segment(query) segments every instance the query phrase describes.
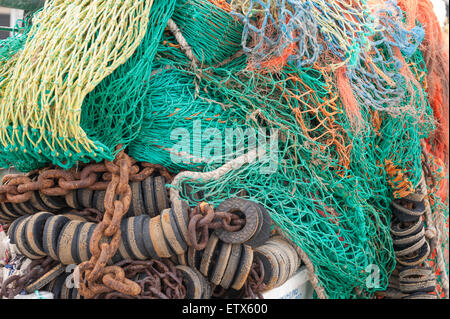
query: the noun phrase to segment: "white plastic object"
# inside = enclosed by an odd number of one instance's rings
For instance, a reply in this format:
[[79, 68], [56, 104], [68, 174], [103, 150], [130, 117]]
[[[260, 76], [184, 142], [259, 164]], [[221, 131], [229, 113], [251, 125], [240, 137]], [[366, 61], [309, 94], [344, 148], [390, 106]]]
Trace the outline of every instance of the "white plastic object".
[[262, 294], [265, 299], [313, 299], [313, 288], [308, 278], [307, 270], [305, 266], [299, 268], [296, 274], [289, 279], [281, 286], [267, 291]]

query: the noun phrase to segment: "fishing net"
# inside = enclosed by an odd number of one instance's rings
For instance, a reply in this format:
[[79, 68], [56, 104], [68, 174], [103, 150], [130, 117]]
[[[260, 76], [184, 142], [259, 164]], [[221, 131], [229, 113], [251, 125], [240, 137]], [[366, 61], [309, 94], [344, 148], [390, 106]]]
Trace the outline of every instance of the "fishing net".
[[[443, 235], [440, 245], [448, 250], [448, 201], [446, 185], [448, 178], [444, 140], [446, 115], [441, 103], [448, 97], [448, 81], [441, 78], [449, 63], [444, 52], [430, 54], [428, 50], [442, 40], [434, 23], [431, 35], [427, 34], [432, 18], [417, 8], [427, 8], [428, 0], [371, 1], [215, 0], [155, 0], [150, 10], [139, 2], [128, 17], [141, 17], [139, 26], [147, 31], [133, 45], [135, 49], [110, 75], [106, 73], [76, 100], [79, 114], [77, 126], [86, 135], [76, 144], [81, 152], [67, 156], [62, 146], [70, 144], [43, 134], [36, 147], [46, 142], [47, 150], [35, 151], [27, 134], [26, 152], [4, 152], [20, 146], [22, 128], [61, 133], [63, 138], [83, 137], [77, 130], [63, 131], [71, 117], [57, 123], [56, 113], [43, 112], [37, 119], [36, 102], [24, 121], [17, 112], [12, 116], [12, 104], [2, 104], [2, 116], [9, 127], [2, 127], [0, 138], [4, 142], [0, 155], [2, 166], [12, 163], [24, 169], [50, 162], [71, 166], [78, 160], [112, 158], [114, 146], [123, 143], [136, 160], [160, 164], [177, 173], [183, 171], [206, 173], [209, 178], [194, 178], [188, 174], [172, 186], [193, 205], [203, 200], [215, 205], [230, 197], [245, 197], [264, 205], [282, 231], [303, 249], [313, 263], [319, 281], [330, 298], [369, 298], [377, 291], [386, 289], [390, 275], [396, 265], [390, 232], [391, 200], [409, 195], [414, 191], [423, 174], [423, 140], [431, 163], [430, 170], [435, 182], [429, 189], [433, 221]], [[22, 65], [13, 71], [19, 75], [30, 54], [30, 37], [22, 52], [15, 49], [2, 61]], [[44, 34], [42, 16], [32, 31], [34, 38], [43, 38]], [[19, 85], [17, 79], [9, 75], [0, 82], [0, 90], [9, 90], [13, 80]], [[374, 286], [367, 279], [375, 268], [379, 281]], [[62, 117], [64, 108], [55, 106], [61, 100], [55, 98], [51, 105]], [[433, 259], [436, 272], [440, 277], [437, 260]], [[430, 88], [430, 83], [441, 85], [441, 89]], [[11, 126], [20, 123], [13, 136]], [[83, 140], [90, 147], [80, 148]], [[0, 103], [8, 99], [2, 94]], [[242, 158], [238, 165], [229, 165]]]
[[28, 40], [16, 60], [14, 70], [10, 71], [3, 89], [9, 93], [2, 96], [0, 119], [2, 126], [0, 133], [1, 148], [0, 153], [0, 160], [3, 167], [13, 164], [20, 170], [29, 170], [40, 166], [45, 162], [52, 162], [63, 167], [69, 167], [78, 161], [101, 160], [104, 156], [105, 148], [100, 142], [90, 140], [80, 126], [80, 116], [83, 99], [99, 83], [128, 59], [138, 46], [145, 34], [152, 1], [95, 1], [81, 0], [72, 2], [55, 0], [47, 3], [44, 9], [34, 17], [32, 31], [33, 36]]
[[[217, 65], [206, 63], [200, 71], [195, 70], [175, 38], [166, 33], [155, 57], [155, 73], [149, 81], [144, 124], [137, 138], [130, 146], [130, 154], [138, 159], [166, 165], [175, 171], [185, 170], [211, 172], [255, 147], [262, 147], [265, 155], [242, 165], [212, 180], [183, 180], [173, 187], [179, 188], [183, 197], [195, 204], [204, 200], [217, 205], [225, 198], [243, 196], [261, 203], [270, 210], [273, 219], [311, 258], [321, 283], [331, 298], [366, 297], [386, 288], [391, 271], [396, 267], [389, 229], [392, 198], [405, 196], [413, 192], [422, 174], [420, 140], [427, 137], [435, 129], [432, 110], [427, 100], [424, 85], [427, 72], [419, 46], [423, 29], [417, 24], [411, 32], [402, 22], [401, 11], [392, 3], [377, 11], [377, 17], [367, 9], [363, 13], [369, 21], [379, 23], [372, 26], [373, 35], [367, 37], [365, 51], [352, 58], [331, 53], [330, 44], [321, 38], [317, 39], [328, 50], [311, 63], [300, 64], [296, 58], [288, 59], [275, 71], [254, 63], [258, 56], [250, 50], [247, 55]], [[380, 270], [380, 281], [375, 288], [367, 284], [367, 276], [374, 265]], [[212, 148], [209, 129], [220, 137], [214, 155], [207, 153]], [[185, 36], [198, 60], [206, 60], [200, 49]], [[313, 33], [322, 34], [323, 20]], [[257, 142], [248, 132], [253, 128], [257, 133]], [[274, 52], [274, 58], [286, 52], [282, 49]], [[349, 101], [357, 104], [353, 110], [346, 105]], [[341, 43], [343, 53], [350, 48]], [[350, 97], [345, 97], [346, 90], [350, 90]], [[174, 17], [184, 13], [175, 11]], [[227, 129], [236, 133], [227, 135]], [[206, 29], [199, 34], [209, 34]]]

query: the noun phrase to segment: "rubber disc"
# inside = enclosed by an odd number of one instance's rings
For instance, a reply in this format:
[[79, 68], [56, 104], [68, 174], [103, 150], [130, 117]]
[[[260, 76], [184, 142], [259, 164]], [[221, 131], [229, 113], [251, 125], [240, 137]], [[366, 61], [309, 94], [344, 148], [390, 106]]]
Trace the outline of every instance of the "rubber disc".
[[47, 253], [49, 256], [55, 260], [58, 260], [57, 251], [58, 238], [63, 228], [66, 224], [70, 222], [70, 219], [64, 216], [59, 215], [57, 216], [53, 216], [47, 219], [44, 227], [43, 236], [43, 251]]
[[159, 257], [154, 249], [150, 234], [150, 222], [151, 218], [149, 216], [145, 216], [144, 220], [143, 221], [143, 240], [145, 248], [146, 251], [148, 256], [149, 256], [153, 259], [159, 259]]
[[58, 238], [57, 251], [58, 260], [62, 263], [66, 265], [75, 264], [74, 256], [73, 258], [72, 253], [72, 242], [79, 225], [83, 223], [83, 222], [75, 220], [76, 221], [71, 221], [64, 226]]
[[163, 232], [166, 239], [172, 249], [177, 255], [181, 254], [187, 250], [187, 245], [182, 239], [181, 235], [178, 230], [175, 219], [172, 215], [172, 210], [169, 208], [162, 211], [160, 216]]
[[30, 218], [25, 229], [26, 237], [30, 247], [35, 253], [36, 255], [40, 255], [44, 256], [48, 254], [43, 250], [43, 236], [45, 224], [48, 218], [55, 216], [50, 213], [42, 212], [34, 215]]
[[152, 217], [153, 217], [159, 214], [159, 212], [156, 205], [156, 201], [154, 191], [154, 180], [152, 176], [148, 177], [143, 181], [141, 183], [142, 192], [143, 196], [144, 204], [146, 214]]
[[231, 250], [227, 265], [224, 274], [220, 283], [220, 284], [223, 288], [227, 289], [229, 288], [236, 273], [240, 260], [242, 244], [232, 244], [231, 246]]
[[154, 179], [154, 190], [155, 194], [156, 204], [158, 211], [159, 212], [160, 212], [165, 209], [170, 207], [170, 204], [168, 198], [167, 191], [165, 185], [166, 182], [164, 177], [162, 176], [156, 176]]
[[183, 279], [183, 283], [186, 288], [186, 299], [200, 299], [202, 295], [202, 286], [201, 281], [199, 277], [195, 271], [189, 267], [180, 265], [176, 266], [176, 267], [182, 274]]
[[253, 251], [251, 247], [243, 244], [240, 261], [238, 268], [238, 272], [236, 274], [232, 284], [231, 287], [236, 290], [240, 290], [244, 285], [247, 279], [251, 269], [253, 261]]

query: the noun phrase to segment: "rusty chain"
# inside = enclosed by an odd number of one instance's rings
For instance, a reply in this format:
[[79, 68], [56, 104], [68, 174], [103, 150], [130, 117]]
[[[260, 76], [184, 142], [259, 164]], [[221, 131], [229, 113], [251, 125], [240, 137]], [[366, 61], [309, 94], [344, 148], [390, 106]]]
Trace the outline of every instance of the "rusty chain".
[[234, 232], [240, 230], [245, 223], [245, 219], [243, 219], [236, 214], [224, 212], [216, 212], [213, 207], [205, 202], [202, 202], [190, 211], [188, 228], [190, 241], [194, 249], [199, 250], [203, 250], [207, 245], [209, 238], [209, 229], [215, 229], [222, 228], [230, 232]]
[[180, 272], [171, 261], [167, 259], [161, 260], [152, 260], [144, 261], [124, 260], [114, 265], [120, 267], [125, 271], [126, 278], [133, 280], [139, 275], [145, 275], [143, 279], [134, 280], [141, 288], [140, 295], [132, 296], [119, 292], [114, 292], [98, 295], [97, 298], [108, 299], [184, 299], [186, 295], [186, 289], [182, 281], [182, 276]]
[[266, 290], [266, 286], [263, 282], [265, 273], [264, 272], [264, 267], [261, 260], [257, 257], [253, 262], [249, 275], [244, 285], [245, 298], [258, 299], [263, 299], [262, 292]]
[[[32, 171], [25, 175], [19, 174], [10, 174], [3, 177], [0, 187], [0, 202], [22, 203], [30, 200], [33, 191], [39, 191], [48, 196], [62, 196], [66, 195], [71, 191], [85, 188], [93, 190], [106, 190], [112, 179], [112, 173], [108, 170], [106, 161], [101, 163], [94, 163], [83, 166], [80, 170], [74, 168], [66, 170], [56, 167], [50, 167], [37, 171]], [[137, 163], [135, 160], [130, 158], [131, 162], [129, 182], [136, 182], [142, 181], [158, 170], [160, 174], [165, 177], [168, 182], [172, 181], [172, 176], [166, 168], [161, 165], [144, 162]]]
[[37, 260], [33, 260], [26, 269], [25, 273], [21, 275], [13, 275], [7, 278], [3, 283], [0, 292], [0, 299], [5, 298], [12, 299], [23, 291], [27, 284], [40, 278], [52, 268], [59, 263], [48, 257]]
[[88, 299], [92, 298], [99, 294], [117, 291], [126, 295], [135, 296], [141, 292], [141, 286], [125, 277], [125, 273], [123, 269], [117, 266], [106, 266], [108, 261], [114, 256], [118, 249], [121, 237], [120, 223], [123, 217], [128, 211], [131, 200], [131, 188], [129, 184], [132, 161], [130, 157], [122, 150], [116, 157], [113, 162], [104, 162], [106, 168], [111, 175], [111, 180], [107, 187], [104, 201], [105, 207], [105, 211], [102, 221], [96, 226], [90, 242], [90, 248], [92, 255], [91, 259], [78, 265], [76, 271], [80, 280], [80, 294], [84, 297]]

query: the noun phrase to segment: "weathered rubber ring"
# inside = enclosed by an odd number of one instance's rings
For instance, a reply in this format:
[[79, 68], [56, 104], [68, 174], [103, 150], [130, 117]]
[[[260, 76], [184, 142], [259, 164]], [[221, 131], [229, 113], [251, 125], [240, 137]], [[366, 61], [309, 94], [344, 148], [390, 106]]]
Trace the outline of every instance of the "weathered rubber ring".
[[116, 256], [119, 260], [132, 259], [136, 259], [132, 252], [128, 242], [128, 222], [129, 218], [122, 219], [122, 220], [120, 224], [121, 234], [121, 238]]
[[209, 274], [213, 260], [214, 252], [219, 242], [219, 238], [213, 233], [210, 237], [206, 246], [203, 252], [202, 260], [201, 261], [199, 270], [205, 277], [209, 278]]
[[178, 255], [183, 253], [187, 248], [186, 244], [183, 244], [175, 222], [171, 216], [171, 208], [162, 210], [160, 217], [163, 233], [170, 246], [174, 252]]
[[133, 254], [138, 260], [145, 260], [149, 257], [146, 252], [144, 243], [143, 238], [143, 223], [145, 219], [145, 215], [139, 215], [141, 216], [136, 216], [129, 219], [127, 225], [127, 237], [128, 243]]
[[423, 221], [419, 219], [415, 221], [416, 222], [412, 225], [404, 228], [402, 227], [403, 223], [397, 219], [392, 221], [390, 229], [391, 234], [396, 236], [401, 237], [412, 235], [420, 231], [424, 226], [424, 225]]
[[202, 275], [197, 269], [192, 269], [197, 275], [200, 280], [201, 286], [201, 299], [208, 299], [211, 297], [212, 291], [211, 285], [207, 278]]
[[435, 294], [425, 293], [420, 292], [416, 293], [413, 293], [403, 297], [402, 299], [437, 299], [437, 295]]
[[12, 244], [16, 244], [16, 232], [18, 225], [26, 219], [28, 218], [27, 216], [23, 216], [19, 218], [14, 220], [11, 224], [8, 230], [7, 234], [10, 240], [11, 245]]
[[20, 205], [23, 203], [11, 203], [11, 205], [14, 211], [17, 215], [23, 216], [27, 216], [31, 215], [26, 211], [28, 210], [21, 208], [25, 205]]
[[77, 194], [76, 190], [72, 190], [74, 191], [69, 191], [69, 193], [65, 195], [65, 200], [67, 205], [72, 208], [75, 209], [80, 209], [82, 208], [80, 204], [78, 203]]
[[132, 196], [131, 200], [133, 209], [133, 211], [131, 212], [133, 216], [139, 216], [143, 214], [145, 214], [145, 210], [142, 191], [141, 184], [140, 182], [132, 182], [131, 185]]
[[154, 191], [154, 180], [152, 176], [150, 176], [140, 183], [142, 184], [141, 185], [143, 197], [145, 208], [146, 214], [152, 217], [156, 216], [159, 212], [156, 205], [156, 201]]
[[43, 234], [43, 249], [49, 256], [55, 260], [58, 260], [57, 251], [57, 247], [59, 236], [62, 230], [66, 224], [70, 222], [70, 219], [64, 216], [60, 215], [59, 216], [55, 216], [48, 218], [45, 224]]
[[21, 216], [25, 216], [22, 214], [18, 214], [20, 213], [16, 212], [12, 205], [12, 203], [4, 202], [6, 203], [2, 203], [2, 210], [6, 216], [10, 216], [10, 220], [14, 220], [21, 217]]
[[268, 242], [274, 242], [279, 243], [284, 250], [291, 266], [291, 271], [289, 277], [289, 278], [293, 276], [296, 273], [300, 266], [301, 261], [295, 249], [290, 243], [286, 241], [280, 236], [275, 236], [271, 238], [270, 238]]
[[195, 271], [189, 267], [180, 265], [179, 265], [175, 267], [181, 272], [183, 279], [183, 283], [186, 288], [186, 299], [200, 299], [202, 296], [202, 287], [201, 280]]
[[413, 257], [403, 256], [402, 257], [396, 256], [396, 259], [399, 264], [406, 266], [415, 266], [420, 264], [428, 258], [430, 252], [430, 248], [428, 243], [426, 240], [422, 247], [418, 250], [417, 254]]
[[255, 258], [260, 259], [263, 265], [264, 269], [264, 282], [268, 290], [274, 288], [278, 280], [279, 274], [278, 264], [276, 258], [271, 251], [264, 246], [262, 246], [255, 249]]
[[232, 246], [233, 244], [226, 243], [222, 243], [219, 248], [220, 248], [219, 255], [215, 263], [210, 276], [210, 282], [216, 285], [219, 285], [222, 280], [223, 277], [226, 269], [231, 252]]
[[39, 194], [39, 191], [33, 191], [30, 199], [30, 203], [32, 207], [34, 207], [37, 212], [46, 211], [53, 212], [53, 210], [44, 203], [41, 198]]
[[150, 236], [155, 250], [157, 254], [160, 258], [168, 258], [174, 255], [165, 238], [163, 233], [160, 216], [159, 215], [150, 219]]
[[5, 203], [0, 203], [0, 221], [6, 222], [6, 223], [15, 219], [15, 216], [10, 215], [5, 209]]
[[227, 289], [229, 288], [236, 273], [240, 260], [242, 245], [240, 244], [232, 244], [231, 246], [231, 250], [227, 265], [224, 274], [220, 283], [220, 284], [223, 288]]
[[80, 224], [84, 222], [75, 220], [67, 223], [63, 228], [58, 238], [57, 251], [58, 260], [65, 265], [76, 264], [72, 255], [72, 243], [75, 232]]
[[80, 223], [77, 227], [74, 233], [71, 243], [71, 255], [73, 259], [75, 264], [77, 264], [81, 263], [81, 261], [79, 255], [79, 240], [81, 232], [81, 228], [88, 223]]
[[150, 222], [151, 218], [148, 216], [146, 216], [143, 222], [143, 239], [145, 248], [148, 256], [149, 256], [153, 259], [159, 259], [159, 257], [154, 249], [150, 234]]
[[200, 269], [200, 266], [202, 258], [203, 251], [199, 251], [195, 250], [192, 246], [189, 246], [188, 251], [188, 264], [191, 268], [198, 269], [196, 270]]
[[69, 212], [70, 213], [65, 213], [60, 215], [68, 218], [73, 221], [89, 222], [88, 221], [88, 219], [86, 217], [79, 215], [78, 214]]
[[156, 201], [156, 205], [158, 210], [158, 212], [160, 212], [165, 209], [170, 207], [170, 204], [168, 198], [167, 191], [165, 185], [165, 178], [162, 176], [156, 176], [154, 179], [154, 189]]
[[281, 247], [275, 243], [271, 242], [273, 243], [267, 243], [267, 244], [263, 246], [268, 248], [275, 257], [277, 261], [279, 273], [277, 281], [274, 287], [278, 287], [285, 283], [289, 278], [289, 275], [291, 271], [288, 258], [287, 257]]
[[94, 191], [92, 203], [93, 207], [100, 211], [101, 212], [105, 212], [104, 202], [105, 194], [106, 196], [106, 191]]
[[191, 246], [189, 235], [188, 227], [189, 223], [189, 206], [185, 201], [178, 199], [176, 199], [172, 201], [172, 208], [175, 219], [179, 230], [184, 240], [187, 244], [189, 246]]
[[25, 230], [30, 218], [31, 217], [27, 217], [23, 222], [19, 224], [16, 230], [16, 245], [19, 251], [25, 256], [31, 259], [40, 259], [46, 255], [39, 255], [37, 254], [31, 249], [27, 240]]
[[44, 194], [41, 192], [39, 192], [39, 195], [44, 203], [53, 210], [56, 211], [57, 211], [68, 206], [64, 198], [59, 196], [48, 196]]
[[53, 295], [54, 293], [54, 299], [61, 299], [61, 292], [63, 288], [64, 285], [65, 287], [65, 282], [68, 275], [64, 273], [58, 277], [55, 281], [52, 290]]
[[89, 241], [96, 226], [96, 224], [94, 223], [84, 223], [81, 229], [80, 230], [78, 239], [77, 252], [75, 256], [76, 257], [75, 259], [80, 263], [86, 261], [88, 261], [90, 257], [89, 254], [90, 251], [89, 246]]
[[259, 223], [263, 221], [259, 219], [259, 210], [254, 202], [251, 202], [243, 199], [237, 198], [232, 198], [224, 201], [217, 207], [217, 211], [224, 212], [233, 213], [237, 211], [241, 212], [245, 217], [245, 224], [241, 230], [234, 232], [228, 232], [223, 228], [219, 228], [214, 231], [220, 239], [225, 242], [230, 243], [236, 244], [241, 243], [246, 243], [250, 239], [251, 239], [256, 232], [259, 226]]
[[93, 193], [94, 191], [87, 188], [85, 188], [77, 190], [77, 198], [82, 207], [87, 208], [92, 208], [92, 203]]
[[180, 265], [188, 266], [187, 257], [187, 251], [182, 254], [177, 255], [177, 263]]
[[43, 238], [44, 230], [47, 219], [54, 216], [53, 214], [45, 212], [41, 212], [31, 216], [25, 230], [27, 240], [30, 247], [35, 253], [36, 255], [40, 255], [44, 256], [48, 254], [44, 251], [43, 244]]
[[260, 213], [260, 220], [263, 222], [259, 222], [260, 226], [254, 236], [249, 240], [244, 244], [251, 246], [253, 248], [255, 248], [264, 245], [270, 237], [270, 233], [272, 221], [271, 217], [269, 213], [261, 204], [257, 204], [258, 209], [259, 207]]
[[231, 287], [232, 288], [236, 290], [240, 290], [244, 285], [246, 280], [247, 280], [249, 274], [252, 266], [254, 254], [253, 249], [249, 246], [247, 245], [243, 245], [242, 249], [240, 262], [238, 268], [238, 272], [237, 272], [232, 284]]
[[25, 202], [23, 203], [19, 203], [15, 205], [24, 212], [29, 215], [33, 215], [33, 214], [37, 213], [29, 204], [29, 202]]

